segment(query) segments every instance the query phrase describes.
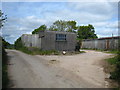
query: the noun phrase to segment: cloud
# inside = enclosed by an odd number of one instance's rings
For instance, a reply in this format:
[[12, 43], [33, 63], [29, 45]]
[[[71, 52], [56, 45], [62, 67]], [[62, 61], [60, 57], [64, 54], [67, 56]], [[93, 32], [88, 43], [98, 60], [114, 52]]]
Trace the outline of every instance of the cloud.
[[108, 21], [104, 21], [106, 22], [100, 22], [90, 23], [92, 24], [96, 27], [99, 28], [103, 28], [101, 27], [107, 28], [111, 28], [115, 29], [118, 28], [118, 21], [114, 21], [110, 22]]
[[[16, 39], [21, 36], [21, 35], [26, 33], [27, 34], [28, 34], [34, 30], [34, 29], [39, 27], [40, 25], [45, 24], [45, 21], [42, 19], [38, 18], [34, 16], [27, 16], [29, 17], [21, 18], [14, 18], [16, 17], [12, 18], [8, 18], [7, 22], [4, 26], [2, 30], [2, 34], [6, 39], [8, 41], [13, 39], [13, 41], [11, 41], [11, 43], [15, 43], [14, 42], [15, 39], [12, 38], [17, 38]], [[14, 37], [13, 36], [14, 34]]]
[[[4, 0], [5, 3], [6, 2], [118, 2], [120, 0]], [[3, 0], [2, 0], [2, 1], [3, 1]]]
[[[34, 29], [38, 28], [39, 26], [44, 24], [48, 26], [48, 27], [54, 22], [57, 20], [75, 20], [77, 23], [77, 25], [84, 25], [91, 24], [96, 27], [95, 28], [96, 33], [100, 36], [110, 36], [112, 32], [115, 35], [117, 35], [117, 25], [118, 27], [117, 18], [118, 20], [117, 15], [118, 13], [116, 9], [117, 9], [117, 3], [115, 2], [93, 2], [79, 2], [55, 3], [47, 3], [49, 2], [43, 3], [34, 3], [36, 2], [30, 3], [24, 3], [20, 2], [22, 3], [14, 3], [8, 4], [10, 3], [4, 4], [4, 9], [8, 15], [8, 19], [3, 29], [3, 35], [9, 35], [11, 36], [6, 36], [6, 39], [12, 43], [19, 37], [23, 34], [27, 33], [31, 33]], [[16, 10], [15, 12], [15, 8], [17, 8]], [[14, 37], [12, 36], [10, 35], [14, 35]], [[9, 7], [11, 8], [8, 8]]]

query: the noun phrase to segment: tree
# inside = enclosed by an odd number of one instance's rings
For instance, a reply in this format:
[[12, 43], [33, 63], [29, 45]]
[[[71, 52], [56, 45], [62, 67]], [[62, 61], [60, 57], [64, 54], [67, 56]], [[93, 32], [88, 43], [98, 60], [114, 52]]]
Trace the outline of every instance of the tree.
[[49, 30], [54, 31], [64, 31], [66, 27], [66, 22], [61, 20], [58, 20], [54, 22], [52, 26], [50, 26]]
[[81, 39], [92, 39], [97, 38], [97, 34], [96, 36], [94, 28], [93, 26], [89, 24], [88, 26], [78, 26], [78, 32], [77, 30], [78, 36], [78, 38]]
[[73, 31], [77, 29], [76, 25], [76, 21], [68, 21], [67, 24], [67, 31], [70, 32], [75, 32]]
[[41, 26], [33, 31], [32, 34], [38, 34], [38, 33], [40, 30], [43, 31], [47, 29], [47, 26], [45, 25], [41, 25]]
[[22, 40], [21, 42], [21, 37], [20, 37], [15, 41], [14, 45], [15, 49], [19, 50], [19, 49], [23, 47]]
[[[5, 48], [9, 45], [11, 45], [7, 42], [0, 36], [0, 47], [2, 47], [2, 88], [7, 88], [9, 79], [8, 78], [7, 68], [5, 67], [7, 67], [8, 59], [7, 52], [6, 54]], [[3, 26], [3, 22], [4, 24], [6, 19], [7, 19], [6, 14], [5, 17], [1, 10], [0, 9], [0, 30]]]
[[62, 20], [58, 20], [54, 22], [52, 26], [50, 26], [49, 30], [54, 31], [61, 31], [74, 32], [75, 29], [76, 31], [76, 21], [66, 21]]
[[10, 43], [9, 43], [2, 38], [2, 45], [4, 48], [8, 48], [10, 45]]
[[1, 10], [0, 11], [0, 30], [3, 26], [3, 24], [7, 18], [7, 15], [4, 16], [4, 12], [3, 14]]

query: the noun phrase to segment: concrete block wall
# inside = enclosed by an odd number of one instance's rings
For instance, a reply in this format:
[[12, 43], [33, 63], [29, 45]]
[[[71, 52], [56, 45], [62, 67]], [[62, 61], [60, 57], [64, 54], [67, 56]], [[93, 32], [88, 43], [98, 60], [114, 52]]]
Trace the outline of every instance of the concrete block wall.
[[38, 34], [32, 34], [34, 35], [28, 34], [23, 34], [21, 37], [21, 39], [23, 43], [23, 45], [25, 45], [27, 47], [34, 47], [41, 48], [41, 39], [40, 39]]
[[[53, 50], [64, 51], [62, 50], [70, 51], [74, 51], [75, 49], [76, 44], [77, 40], [76, 42], [76, 36], [78, 36], [74, 33], [66, 32], [52, 31], [46, 31], [44, 32], [40, 32], [40, 34], [23, 34], [21, 37], [23, 44], [24, 45], [27, 47], [35, 47], [39, 48], [43, 50]], [[65, 34], [66, 36], [66, 41], [57, 41], [56, 38], [56, 34]]]
[[32, 47], [42, 48], [41, 47], [41, 38], [39, 38], [39, 34], [33, 34], [32, 37]]
[[41, 37], [41, 43], [42, 41], [41, 45], [41, 49], [44, 50], [55, 50], [55, 34], [52, 32], [44, 32], [43, 36], [44, 34], [44, 36]]
[[[75, 50], [76, 40], [76, 34], [74, 33], [65, 32], [51, 31], [48, 31], [44, 32], [44, 37], [41, 38], [41, 43], [42, 41], [41, 45], [41, 49], [44, 50], [53, 50], [64, 51], [62, 50], [70, 51], [74, 51]], [[56, 34], [66, 34], [66, 41], [56, 41]]]
[[23, 34], [21, 37], [21, 38], [23, 45], [27, 46], [25, 47], [30, 47], [32, 42], [31, 43], [32, 39], [32, 35], [28, 34]]

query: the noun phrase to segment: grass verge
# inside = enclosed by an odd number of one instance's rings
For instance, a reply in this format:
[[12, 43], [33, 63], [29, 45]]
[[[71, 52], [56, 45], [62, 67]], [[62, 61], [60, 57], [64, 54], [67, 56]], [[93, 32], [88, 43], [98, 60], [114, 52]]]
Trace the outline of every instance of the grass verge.
[[19, 50], [25, 53], [33, 55], [59, 55], [59, 52], [54, 50], [48, 50], [44, 51], [40, 49], [33, 47], [28, 47], [30, 48], [25, 47], [23, 47], [16, 50]]
[[3, 47], [2, 50], [2, 88], [7, 88], [9, 83], [8, 73], [8, 69], [7, 65], [8, 61], [7, 53], [5, 51]]
[[107, 63], [106, 68], [105, 66], [105, 71], [106, 73], [110, 73], [109, 82], [110, 80], [110, 86], [113, 87], [117, 88], [115, 87], [120, 88], [120, 65], [119, 56], [117, 55], [111, 58], [109, 58], [105, 60]]
[[[34, 47], [28, 47], [30, 48], [26, 47], [22, 47], [16, 50], [19, 50], [25, 53], [32, 55], [62, 55], [62, 51], [50, 50], [48, 50], [44, 51], [38, 48]], [[76, 54], [85, 53], [85, 51], [66, 51], [66, 54], [64, 55], [72, 55]]]
[[91, 49], [86, 48], [82, 48], [82, 49], [87, 50], [93, 50], [101, 52], [109, 53], [113, 54], [117, 54], [118, 52], [118, 50], [107, 50], [95, 49], [89, 48]]

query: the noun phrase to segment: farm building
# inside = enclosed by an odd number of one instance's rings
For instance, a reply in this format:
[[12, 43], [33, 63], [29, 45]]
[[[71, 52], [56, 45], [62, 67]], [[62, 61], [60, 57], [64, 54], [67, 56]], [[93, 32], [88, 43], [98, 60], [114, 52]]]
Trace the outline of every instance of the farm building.
[[73, 51], [75, 50], [76, 42], [76, 35], [77, 37], [76, 33], [70, 32], [53, 31], [52, 31], [41, 31], [37, 34], [24, 34], [21, 36], [22, 44], [23, 42], [24, 46], [29, 47], [36, 47], [41, 49], [42, 50], [53, 50], [64, 51], [62, 50], [69, 51]]
[[91, 39], [86, 39], [82, 41], [82, 45], [81, 48], [95, 49], [107, 50], [111, 50], [118, 49], [118, 43], [119, 37], [105, 37], [105, 38]]

